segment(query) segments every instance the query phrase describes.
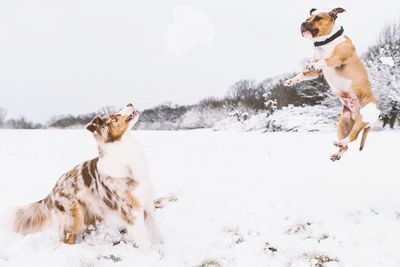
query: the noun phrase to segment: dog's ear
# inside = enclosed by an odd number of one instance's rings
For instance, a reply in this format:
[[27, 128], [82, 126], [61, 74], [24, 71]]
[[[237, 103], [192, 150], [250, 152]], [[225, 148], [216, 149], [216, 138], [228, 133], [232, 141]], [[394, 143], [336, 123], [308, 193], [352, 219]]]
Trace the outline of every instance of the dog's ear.
[[340, 7], [339, 7], [337, 8], [336, 8], [329, 12], [329, 15], [336, 20], [337, 16], [337, 14], [345, 12], [345, 9], [344, 9]]
[[313, 12], [317, 10], [316, 8], [312, 8], [309, 13], [310, 13], [311, 16]]
[[86, 127], [86, 129], [93, 133], [98, 130], [103, 122], [102, 118], [101, 117], [97, 115]]

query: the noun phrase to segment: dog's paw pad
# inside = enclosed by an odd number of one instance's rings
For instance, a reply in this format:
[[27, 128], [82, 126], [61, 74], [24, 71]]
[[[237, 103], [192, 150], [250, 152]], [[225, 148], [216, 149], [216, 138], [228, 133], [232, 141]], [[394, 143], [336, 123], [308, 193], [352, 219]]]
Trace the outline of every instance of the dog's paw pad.
[[335, 146], [340, 148], [344, 146], [340, 141], [336, 141], [332, 144]]
[[336, 154], [332, 154], [330, 157], [331, 162], [332, 161], [336, 161], [341, 159], [341, 154], [339, 153], [334, 153]]
[[316, 71], [316, 68], [314, 64], [310, 64], [306, 65], [305, 69], [308, 71], [312, 72]]

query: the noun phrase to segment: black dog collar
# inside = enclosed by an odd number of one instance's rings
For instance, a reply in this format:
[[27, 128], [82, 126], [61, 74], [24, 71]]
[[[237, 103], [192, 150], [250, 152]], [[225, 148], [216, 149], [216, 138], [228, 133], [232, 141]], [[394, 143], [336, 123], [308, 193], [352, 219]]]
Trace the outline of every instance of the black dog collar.
[[344, 32], [344, 30], [342, 26], [341, 29], [335, 33], [335, 34], [323, 41], [318, 42], [314, 42], [314, 46], [317, 47], [328, 44], [329, 43], [341, 36]]

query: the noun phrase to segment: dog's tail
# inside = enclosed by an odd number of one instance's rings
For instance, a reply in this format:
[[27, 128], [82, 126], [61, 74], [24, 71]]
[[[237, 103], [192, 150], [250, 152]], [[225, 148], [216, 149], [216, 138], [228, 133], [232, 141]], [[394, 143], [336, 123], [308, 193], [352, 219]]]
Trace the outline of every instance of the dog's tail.
[[363, 131], [361, 140], [359, 150], [362, 151], [365, 145], [366, 139], [368, 134], [370, 130], [370, 127], [367, 127], [363, 129]]
[[18, 209], [15, 214], [14, 219], [13, 228], [15, 232], [20, 233], [24, 235], [30, 233], [42, 231], [48, 228], [51, 224], [52, 219], [51, 212], [46, 204], [47, 197], [46, 199], [30, 204], [24, 207]]

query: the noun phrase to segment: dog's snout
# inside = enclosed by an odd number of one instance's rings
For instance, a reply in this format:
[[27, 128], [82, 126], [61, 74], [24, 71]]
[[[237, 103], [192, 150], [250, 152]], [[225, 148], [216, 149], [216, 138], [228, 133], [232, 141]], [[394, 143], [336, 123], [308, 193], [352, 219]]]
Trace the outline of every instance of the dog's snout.
[[134, 104], [131, 103], [127, 104], [127, 107], [133, 107], [133, 105]]
[[307, 22], [303, 22], [301, 25], [301, 29], [303, 30], [307, 28], [308, 27], [308, 23]]

